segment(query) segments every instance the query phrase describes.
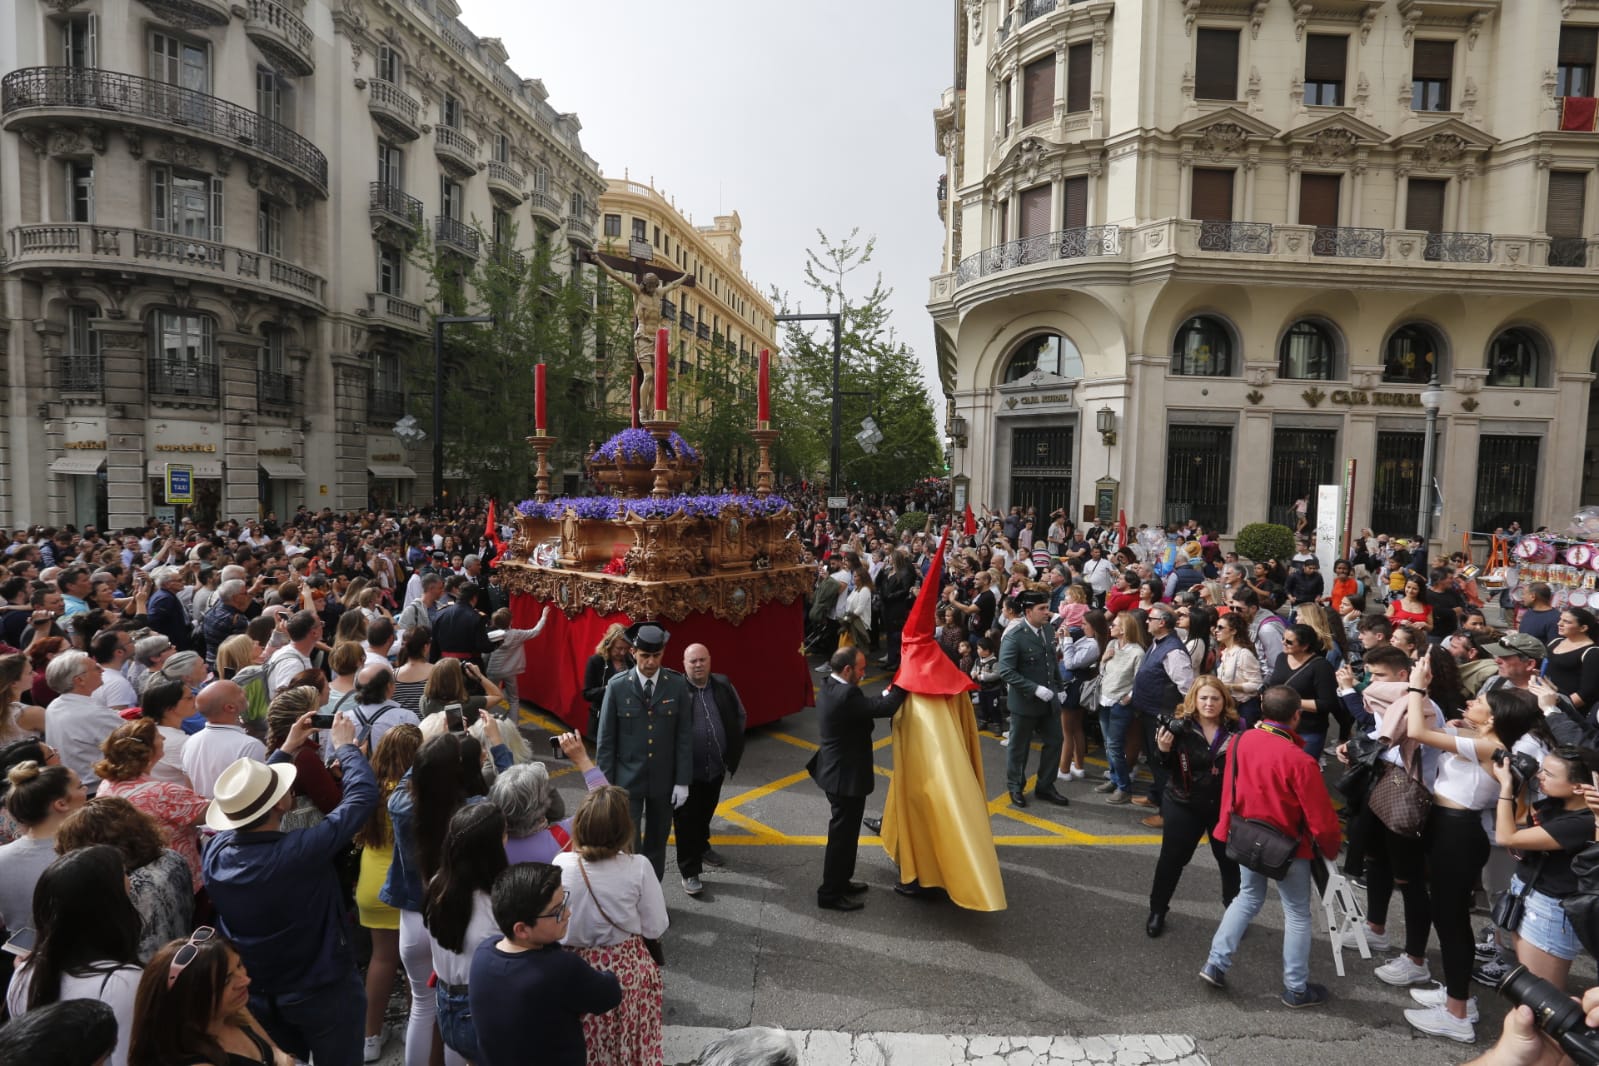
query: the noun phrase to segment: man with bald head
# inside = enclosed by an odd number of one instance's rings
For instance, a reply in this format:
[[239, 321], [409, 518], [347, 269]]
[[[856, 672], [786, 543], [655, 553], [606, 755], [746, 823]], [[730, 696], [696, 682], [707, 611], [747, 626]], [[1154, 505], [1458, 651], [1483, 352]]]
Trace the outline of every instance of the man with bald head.
[[228, 767], [242, 757], [265, 762], [267, 754], [264, 744], [246, 732], [241, 721], [247, 706], [246, 694], [238, 684], [225, 680], [212, 682], [200, 692], [196, 700], [197, 711], [207, 720], [204, 728], [186, 741], [183, 747], [183, 769], [195, 793], [213, 799], [216, 781]]
[[678, 865], [685, 893], [694, 898], [704, 893], [701, 878], [704, 865], [724, 866], [724, 858], [709, 846], [710, 822], [717, 806], [724, 778], [735, 772], [743, 751], [746, 710], [728, 677], [711, 673], [711, 655], [706, 645], [692, 644], [684, 650], [684, 668], [692, 712], [693, 732], [692, 772], [687, 800], [673, 812]]

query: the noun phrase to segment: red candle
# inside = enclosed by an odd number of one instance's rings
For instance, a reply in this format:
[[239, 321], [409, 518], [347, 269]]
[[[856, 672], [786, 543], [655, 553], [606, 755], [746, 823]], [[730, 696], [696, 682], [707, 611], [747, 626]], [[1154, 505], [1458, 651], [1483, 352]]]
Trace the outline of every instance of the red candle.
[[658, 331], [655, 356], [654, 405], [655, 412], [663, 412], [667, 410], [667, 392], [669, 357], [669, 330], [663, 327]]
[[764, 428], [772, 419], [772, 349], [762, 347], [760, 370], [756, 372], [755, 385], [755, 419]]
[[546, 416], [546, 364], [538, 362], [535, 366], [535, 422], [537, 434], [543, 437], [547, 425]]

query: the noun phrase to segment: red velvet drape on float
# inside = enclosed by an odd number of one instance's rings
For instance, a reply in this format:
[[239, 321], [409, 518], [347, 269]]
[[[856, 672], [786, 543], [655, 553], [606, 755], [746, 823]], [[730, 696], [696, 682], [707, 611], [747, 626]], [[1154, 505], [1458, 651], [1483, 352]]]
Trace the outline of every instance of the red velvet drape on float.
[[881, 839], [898, 867], [901, 880], [945, 889], [954, 903], [969, 910], [1003, 911], [1006, 901], [993, 838], [978, 737], [969, 691], [977, 686], [948, 657], [934, 640], [934, 612], [940, 596], [946, 529], [903, 631], [900, 667], [894, 682], [910, 694], [892, 720], [894, 771], [885, 805]]
[[[768, 602], [735, 626], [706, 612], [663, 623], [672, 636], [664, 662], [681, 672], [683, 651], [692, 643], [702, 643], [711, 651], [713, 672], [728, 675], [747, 709], [749, 727], [768, 723], [813, 705], [812, 675], [800, 648], [804, 636], [805, 608], [801, 599], [792, 603]], [[572, 619], [556, 607], [541, 635], [526, 646], [528, 667], [519, 680], [519, 695], [551, 713], [573, 728], [586, 732], [589, 709], [581, 691], [585, 666], [608, 625], [616, 621], [628, 626], [634, 620], [621, 613], [599, 614], [588, 608]], [[513, 593], [511, 600], [514, 627], [529, 628], [536, 624], [544, 604], [530, 596]]]

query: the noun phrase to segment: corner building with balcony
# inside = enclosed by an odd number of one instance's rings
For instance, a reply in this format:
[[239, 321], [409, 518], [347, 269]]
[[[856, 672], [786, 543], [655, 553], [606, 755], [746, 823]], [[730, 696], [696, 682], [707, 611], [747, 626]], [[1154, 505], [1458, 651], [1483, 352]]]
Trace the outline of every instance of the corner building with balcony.
[[1112, 498], [1133, 523], [1196, 520], [1226, 535], [1253, 521], [1289, 522], [1296, 498], [1343, 479], [1346, 458], [1355, 461], [1352, 526], [1414, 536], [1422, 484], [1425, 421], [1421, 395], [1434, 374], [1441, 385], [1435, 472], [1444, 499], [1432, 535], [1443, 547], [1511, 520], [1562, 527], [1579, 504], [1599, 497], [1591, 459], [1599, 437], [1592, 387], [1599, 334], [1599, 138], [1593, 123], [1599, 1], [1573, 0], [956, 0], [955, 81], [935, 112], [945, 256], [930, 289], [941, 377], [949, 401], [954, 474], [976, 504], [1065, 507], [1074, 519]]
[[[391, 431], [404, 412], [424, 414], [430, 395], [406, 396], [401, 370], [403, 346], [427, 342], [429, 279], [408, 253], [425, 228], [437, 247], [477, 256], [480, 232], [550, 245], [555, 261], [572, 270], [577, 246], [591, 246], [602, 178], [579, 144], [577, 120], [550, 107], [541, 84], [512, 73], [500, 42], [471, 35], [451, 0], [16, 0], [0, 24], [0, 337], [6, 387], [0, 417], [0, 522], [135, 525], [154, 513], [240, 519], [300, 505], [347, 510], [424, 500], [430, 493], [430, 447], [407, 448]], [[161, 478], [167, 462], [193, 466], [194, 504], [169, 509]]]

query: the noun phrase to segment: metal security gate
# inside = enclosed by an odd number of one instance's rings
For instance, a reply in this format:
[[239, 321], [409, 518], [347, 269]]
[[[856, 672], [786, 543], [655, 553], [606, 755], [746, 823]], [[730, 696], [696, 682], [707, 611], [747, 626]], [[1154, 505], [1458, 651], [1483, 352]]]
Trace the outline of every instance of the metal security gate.
[[1193, 426], [1173, 425], [1168, 428], [1168, 452], [1166, 462], [1166, 506], [1164, 522], [1169, 526], [1183, 523], [1192, 518], [1208, 531], [1219, 533], [1228, 531], [1233, 430], [1231, 426]]
[[1421, 432], [1379, 432], [1377, 436], [1372, 505], [1371, 527], [1375, 532], [1401, 537], [1412, 537], [1419, 532], [1416, 528], [1420, 495], [1425, 434]]
[[1013, 429], [1012, 435], [1010, 504], [1025, 509], [1032, 506], [1039, 516], [1046, 516], [1057, 509], [1065, 509], [1070, 517], [1072, 506], [1073, 445], [1074, 435], [1072, 427], [1035, 427]]
[[1488, 532], [1517, 520], [1525, 530], [1534, 528], [1533, 517], [1541, 438], [1518, 436], [1482, 436], [1479, 441], [1478, 472], [1473, 517], [1473, 530]]
[[1307, 499], [1313, 521], [1318, 485], [1333, 483], [1336, 458], [1337, 433], [1333, 430], [1279, 429], [1274, 431], [1269, 498], [1269, 521], [1295, 529], [1298, 524], [1293, 505], [1302, 496]]

